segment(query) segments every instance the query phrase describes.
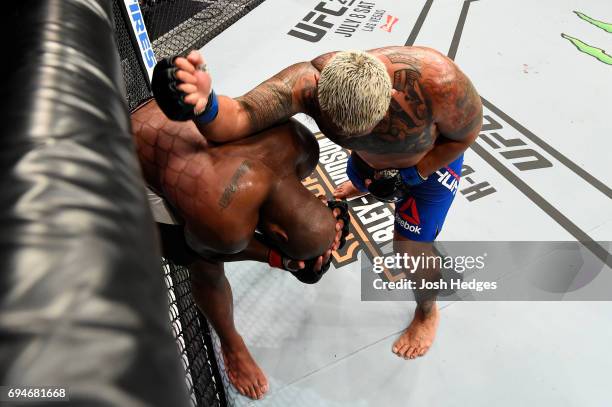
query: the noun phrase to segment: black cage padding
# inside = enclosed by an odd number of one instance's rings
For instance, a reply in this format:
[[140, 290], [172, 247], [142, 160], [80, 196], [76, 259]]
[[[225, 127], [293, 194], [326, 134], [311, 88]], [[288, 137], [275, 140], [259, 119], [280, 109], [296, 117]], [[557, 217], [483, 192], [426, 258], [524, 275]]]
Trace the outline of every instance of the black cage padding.
[[31, 386], [52, 385], [66, 388], [72, 406], [188, 406], [187, 390], [167, 317], [167, 298], [156, 235], [130, 133], [129, 116], [124, 97], [122, 72], [113, 36], [112, 0], [24, 0], [4, 3], [1, 19], [12, 48], [5, 61], [1, 92], [5, 103], [2, 112], [3, 131], [0, 140], [0, 223], [2, 227], [0, 235], [0, 383], [4, 386]]

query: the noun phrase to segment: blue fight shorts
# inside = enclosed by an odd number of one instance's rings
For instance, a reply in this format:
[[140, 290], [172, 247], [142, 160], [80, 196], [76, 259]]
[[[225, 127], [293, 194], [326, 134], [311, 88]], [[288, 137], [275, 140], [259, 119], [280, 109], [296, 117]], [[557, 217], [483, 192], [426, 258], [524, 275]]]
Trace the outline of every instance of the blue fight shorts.
[[429, 176], [427, 180], [420, 185], [410, 188], [409, 196], [404, 200], [396, 204], [395, 211], [395, 231], [409, 240], [427, 242], [434, 241], [441, 230], [450, 207], [458, 190], [463, 160], [463, 153], [459, 158]]

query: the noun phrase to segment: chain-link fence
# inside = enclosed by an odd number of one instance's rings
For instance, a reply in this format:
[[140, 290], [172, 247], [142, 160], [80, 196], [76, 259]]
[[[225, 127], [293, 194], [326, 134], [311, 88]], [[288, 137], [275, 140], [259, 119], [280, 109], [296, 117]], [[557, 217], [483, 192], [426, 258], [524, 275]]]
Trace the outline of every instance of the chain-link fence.
[[[190, 50], [200, 48], [262, 2], [263, 0], [140, 0], [139, 2], [151, 43], [157, 59], [186, 53]], [[128, 104], [130, 111], [151, 96], [148, 88], [144, 74], [139, 64], [137, 51], [132, 44], [128, 34], [128, 28], [121, 12], [122, 0], [115, 0], [113, 6], [118, 46], [126, 85]]]
[[122, 11], [122, 0], [113, 0], [113, 16], [115, 28], [115, 38], [117, 45], [121, 63], [121, 68], [125, 86], [128, 105], [130, 111], [140, 104], [143, 101], [151, 97], [151, 93], [148, 86], [148, 81], [139, 61], [139, 55], [138, 51], [135, 47], [130, 36], [130, 23], [125, 20]]
[[175, 336], [185, 371], [185, 376], [191, 400], [194, 406], [219, 407], [226, 405], [224, 392], [221, 378], [215, 357], [209, 328], [207, 323], [196, 306], [191, 292], [189, 272], [186, 268], [173, 264], [164, 258], [163, 263], [164, 275], [167, 286], [170, 305], [169, 312], [174, 336]]

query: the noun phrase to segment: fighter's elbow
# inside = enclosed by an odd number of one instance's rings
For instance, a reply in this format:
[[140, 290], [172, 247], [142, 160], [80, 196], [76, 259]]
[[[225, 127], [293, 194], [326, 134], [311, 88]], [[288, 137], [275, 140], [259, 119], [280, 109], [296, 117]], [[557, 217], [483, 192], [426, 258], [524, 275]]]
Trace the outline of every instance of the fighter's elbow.
[[198, 226], [188, 225], [185, 231], [185, 237], [190, 247], [197, 252], [208, 253], [212, 253], [220, 255], [230, 255], [238, 253], [246, 249], [252, 236], [240, 231], [232, 233], [228, 233], [229, 228], [219, 228], [214, 230], [198, 228]]
[[213, 250], [217, 253], [225, 255], [230, 255], [239, 253], [246, 249], [250, 241], [250, 237], [234, 234], [226, 233], [216, 237], [210, 241]]

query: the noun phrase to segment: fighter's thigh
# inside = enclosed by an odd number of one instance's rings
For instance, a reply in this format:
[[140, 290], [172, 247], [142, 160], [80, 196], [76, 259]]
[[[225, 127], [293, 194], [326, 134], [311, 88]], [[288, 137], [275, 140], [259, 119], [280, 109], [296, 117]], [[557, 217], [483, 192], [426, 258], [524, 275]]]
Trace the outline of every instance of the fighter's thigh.
[[395, 212], [395, 235], [399, 236], [411, 241], [420, 242], [433, 242], [441, 230], [452, 201], [450, 200], [443, 202], [431, 202], [411, 196], [404, 201], [397, 204]]
[[424, 183], [411, 189], [411, 194], [403, 201], [396, 205], [395, 218], [395, 234], [411, 241], [428, 242], [433, 242], [441, 231], [447, 215], [456, 195], [463, 158], [462, 156], [434, 174]]
[[452, 195], [441, 201], [431, 200], [417, 196], [410, 196], [402, 202], [396, 204], [395, 217], [395, 234], [411, 241], [424, 242], [433, 242], [441, 231], [450, 208], [454, 199], [454, 195]]

